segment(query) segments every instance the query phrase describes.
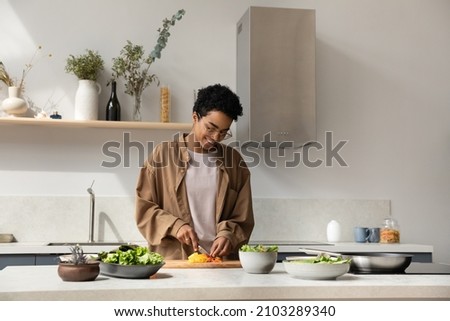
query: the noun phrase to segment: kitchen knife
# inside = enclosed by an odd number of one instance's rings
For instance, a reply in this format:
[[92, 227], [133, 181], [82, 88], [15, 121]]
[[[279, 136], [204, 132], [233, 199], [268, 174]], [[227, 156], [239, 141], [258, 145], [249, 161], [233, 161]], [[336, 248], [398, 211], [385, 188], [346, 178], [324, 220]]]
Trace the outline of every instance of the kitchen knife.
[[198, 252], [204, 254], [205, 254], [210, 257], [211, 257], [211, 256], [208, 251], [203, 248], [202, 246], [198, 245]]

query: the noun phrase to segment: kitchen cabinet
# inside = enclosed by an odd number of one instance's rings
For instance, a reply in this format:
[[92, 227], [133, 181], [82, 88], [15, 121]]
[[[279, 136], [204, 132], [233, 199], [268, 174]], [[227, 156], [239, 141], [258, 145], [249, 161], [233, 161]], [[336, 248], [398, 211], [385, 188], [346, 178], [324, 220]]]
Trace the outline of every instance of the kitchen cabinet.
[[30, 255], [0, 255], [0, 270], [1, 270], [8, 266], [20, 266], [31, 265], [35, 265], [35, 255], [34, 255], [28, 254]]
[[35, 265], [57, 265], [59, 262], [59, 255], [53, 254], [54, 255], [50, 254], [46, 255], [42, 254], [40, 255], [36, 255], [35, 258]]
[[20, 254], [16, 255], [0, 255], [0, 270], [1, 270], [8, 266], [17, 266], [40, 265], [58, 265], [58, 258], [59, 254], [41, 254], [37, 255], [29, 254]]

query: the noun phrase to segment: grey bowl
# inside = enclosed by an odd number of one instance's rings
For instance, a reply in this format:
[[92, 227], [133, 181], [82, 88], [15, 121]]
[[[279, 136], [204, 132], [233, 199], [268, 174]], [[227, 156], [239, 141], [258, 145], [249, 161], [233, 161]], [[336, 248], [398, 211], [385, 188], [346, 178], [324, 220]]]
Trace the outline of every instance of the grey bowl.
[[164, 262], [160, 264], [152, 265], [123, 265], [110, 263], [100, 262], [100, 274], [118, 278], [137, 279], [141, 279], [148, 278], [158, 272], [158, 270], [166, 263]]

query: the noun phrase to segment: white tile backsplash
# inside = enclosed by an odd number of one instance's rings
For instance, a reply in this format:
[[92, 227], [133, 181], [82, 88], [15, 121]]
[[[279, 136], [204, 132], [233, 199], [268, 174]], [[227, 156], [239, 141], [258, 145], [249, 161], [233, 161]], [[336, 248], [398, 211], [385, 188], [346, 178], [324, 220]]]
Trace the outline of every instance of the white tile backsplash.
[[[19, 242], [86, 242], [89, 237], [89, 226], [90, 200], [89, 196], [85, 197], [58, 196], [54, 197], [31, 196], [15, 196], [13, 197], [0, 197], [0, 231], [4, 233], [13, 233]], [[137, 229], [134, 219], [134, 197], [97, 197], [95, 199], [95, 220], [94, 241], [111, 241], [140, 242], [145, 241]]]
[[[255, 228], [251, 238], [254, 241], [326, 241], [326, 227], [329, 221], [333, 219], [340, 223], [342, 231], [342, 241], [353, 241], [352, 228], [356, 226], [380, 226], [384, 217], [390, 216], [390, 200], [356, 200], [254, 199]], [[85, 197], [57, 196], [0, 196], [0, 233], [13, 233], [19, 242], [86, 242], [88, 238], [90, 202], [89, 196]], [[134, 218], [134, 197], [101, 197], [97, 196], [95, 200], [95, 240], [108, 241], [141, 242], [145, 241], [137, 229]]]
[[311, 200], [305, 199], [254, 199], [255, 228], [251, 238], [254, 241], [274, 240], [277, 241], [327, 241], [326, 232], [328, 222], [334, 219], [341, 225], [341, 242], [353, 241], [353, 227], [357, 226], [376, 227], [380, 226], [384, 218], [390, 216], [390, 200], [333, 200], [315, 199]]

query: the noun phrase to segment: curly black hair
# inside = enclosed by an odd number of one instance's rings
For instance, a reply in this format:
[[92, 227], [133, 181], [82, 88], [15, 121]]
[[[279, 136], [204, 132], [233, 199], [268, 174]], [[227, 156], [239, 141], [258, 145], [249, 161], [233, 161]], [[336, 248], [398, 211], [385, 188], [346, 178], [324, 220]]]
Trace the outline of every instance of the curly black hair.
[[205, 116], [211, 111], [221, 111], [234, 120], [237, 121], [238, 116], [242, 116], [242, 111], [243, 109], [238, 96], [233, 92], [226, 86], [218, 84], [213, 85], [200, 89], [198, 92], [197, 98], [193, 107], [193, 112], [197, 113], [201, 117]]

